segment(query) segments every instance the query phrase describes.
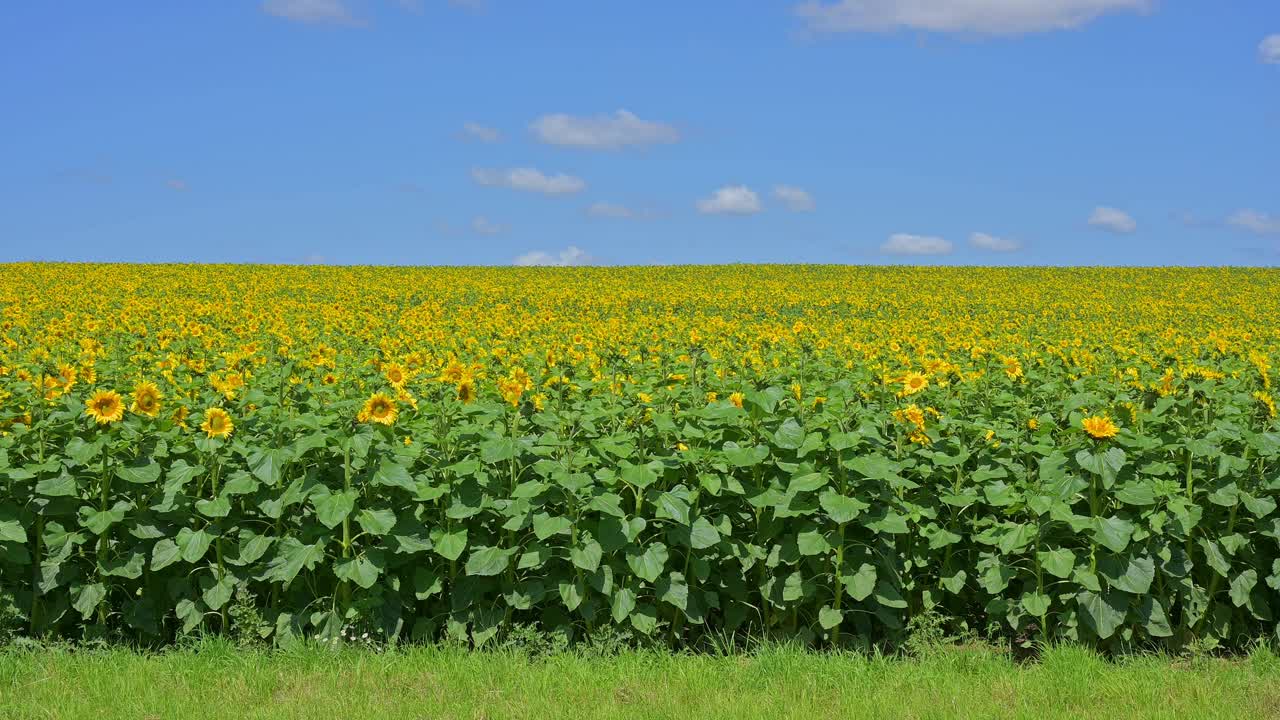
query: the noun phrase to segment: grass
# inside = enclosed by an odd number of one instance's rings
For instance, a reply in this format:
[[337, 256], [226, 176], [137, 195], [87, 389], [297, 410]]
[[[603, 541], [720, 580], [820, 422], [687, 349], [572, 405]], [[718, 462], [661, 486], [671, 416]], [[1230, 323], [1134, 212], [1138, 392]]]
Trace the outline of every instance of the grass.
[[1108, 661], [1083, 648], [1049, 648], [1039, 662], [1019, 664], [990, 649], [975, 647], [947, 649], [914, 661], [774, 648], [746, 655], [680, 655], [638, 651], [603, 658], [567, 653], [536, 659], [516, 652], [472, 652], [442, 648], [412, 648], [383, 653], [355, 650], [245, 651], [228, 645], [208, 644], [156, 655], [125, 651], [0, 650], [0, 718], [173, 718], [698, 718], [817, 718], [840, 717], [929, 718], [973, 717], [1012, 718], [1257, 718], [1280, 717], [1280, 658], [1264, 649], [1234, 660], [1180, 660], [1157, 656]]

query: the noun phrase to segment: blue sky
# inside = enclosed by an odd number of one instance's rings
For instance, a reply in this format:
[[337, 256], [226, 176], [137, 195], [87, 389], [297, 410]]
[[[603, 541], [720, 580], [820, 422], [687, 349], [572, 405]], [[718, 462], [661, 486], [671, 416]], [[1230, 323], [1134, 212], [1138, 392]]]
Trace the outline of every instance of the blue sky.
[[623, 2], [588, 0], [223, 0], [216, 2], [7, 2], [0, 11], [0, 260], [153, 261], [416, 264], [813, 262], [838, 263], [1269, 265], [1280, 263], [1280, 4], [1273, 0], [723, 0]]

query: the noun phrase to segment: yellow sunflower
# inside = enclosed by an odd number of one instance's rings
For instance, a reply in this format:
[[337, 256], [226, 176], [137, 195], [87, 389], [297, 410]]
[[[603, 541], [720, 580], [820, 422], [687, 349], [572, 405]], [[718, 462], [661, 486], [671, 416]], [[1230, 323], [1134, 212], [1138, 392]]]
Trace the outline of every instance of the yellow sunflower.
[[123, 418], [124, 410], [123, 400], [120, 394], [111, 390], [101, 390], [94, 393], [86, 405], [85, 413], [101, 425], [117, 422]]
[[143, 382], [137, 385], [133, 393], [133, 402], [130, 410], [135, 413], [154, 417], [159, 413], [162, 396], [159, 389], [153, 382]]
[[471, 378], [466, 378], [457, 383], [457, 396], [465, 405], [475, 401], [477, 394], [477, 390], [474, 382]]
[[1118, 428], [1110, 418], [1103, 416], [1092, 416], [1082, 420], [1082, 426], [1085, 432], [1095, 439], [1105, 439], [1115, 437], [1118, 433]]
[[210, 438], [221, 437], [226, 437], [230, 435], [234, 429], [234, 425], [230, 416], [226, 411], [220, 408], [211, 408], [205, 412], [205, 417], [200, 427]]
[[903, 397], [909, 396], [917, 393], [927, 388], [929, 383], [928, 378], [922, 374], [915, 372], [908, 372], [901, 377], [900, 381], [904, 388], [898, 394]]
[[376, 423], [389, 426], [395, 422], [398, 416], [398, 411], [394, 399], [383, 393], [375, 393], [368, 399], [357, 417], [358, 421]]

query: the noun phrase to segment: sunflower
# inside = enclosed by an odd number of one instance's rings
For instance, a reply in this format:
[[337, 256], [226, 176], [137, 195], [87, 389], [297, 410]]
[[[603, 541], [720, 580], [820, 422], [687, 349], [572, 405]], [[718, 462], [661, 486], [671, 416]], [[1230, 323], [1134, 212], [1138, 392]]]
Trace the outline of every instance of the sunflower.
[[743, 408], [744, 394], [740, 392], [735, 392], [730, 395], [729, 401], [732, 405], [740, 409]]
[[360, 422], [371, 422], [389, 426], [395, 422], [398, 416], [398, 412], [394, 399], [383, 393], [374, 393], [366, 402], [357, 417]]
[[912, 395], [921, 391], [928, 387], [929, 382], [927, 377], [922, 374], [915, 372], [908, 372], [901, 377], [900, 381], [904, 388], [897, 395], [904, 397]]
[[1118, 433], [1118, 428], [1110, 418], [1103, 416], [1094, 416], [1082, 419], [1082, 426], [1085, 432], [1095, 439], [1105, 439], [1115, 437]]
[[133, 401], [130, 410], [135, 413], [155, 417], [160, 409], [160, 401], [162, 396], [157, 386], [150, 382], [143, 382], [137, 385], [133, 393]]
[[400, 364], [392, 363], [385, 366], [384, 375], [389, 384], [398, 389], [403, 387], [405, 383], [409, 380], [409, 374]]
[[474, 381], [469, 378], [465, 378], [457, 384], [457, 396], [465, 405], [475, 401], [477, 395], [477, 391]]
[[234, 425], [230, 416], [226, 411], [220, 408], [211, 408], [205, 412], [205, 417], [200, 427], [210, 438], [229, 436], [234, 429]]
[[101, 425], [117, 422], [123, 418], [124, 410], [123, 399], [119, 393], [109, 390], [101, 390], [94, 393], [86, 405], [85, 413]]

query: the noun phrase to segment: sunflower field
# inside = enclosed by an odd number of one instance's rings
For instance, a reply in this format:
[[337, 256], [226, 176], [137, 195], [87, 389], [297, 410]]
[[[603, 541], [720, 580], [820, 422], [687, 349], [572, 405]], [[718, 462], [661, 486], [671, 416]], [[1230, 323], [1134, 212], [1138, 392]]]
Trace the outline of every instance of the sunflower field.
[[1280, 272], [1256, 269], [1016, 269], [765, 266], [614, 268], [374, 268], [14, 264], [0, 266], [0, 628], [11, 635], [163, 644], [193, 633], [249, 635], [279, 644], [355, 636], [484, 644], [520, 626], [579, 637], [605, 632], [683, 647], [732, 633], [791, 636], [819, 646], [898, 643], [918, 616], [940, 617], [950, 628], [1021, 640], [1062, 639], [1104, 646], [1240, 645], [1275, 634], [1280, 602], [1280, 430], [1272, 387], [1280, 354]]

